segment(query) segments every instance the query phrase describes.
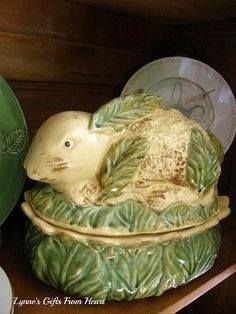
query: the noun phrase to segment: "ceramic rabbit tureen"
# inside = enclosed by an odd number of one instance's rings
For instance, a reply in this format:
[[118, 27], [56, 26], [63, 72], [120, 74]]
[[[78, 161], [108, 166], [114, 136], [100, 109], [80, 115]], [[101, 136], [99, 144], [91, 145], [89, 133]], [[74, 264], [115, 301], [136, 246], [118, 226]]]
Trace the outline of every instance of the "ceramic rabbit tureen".
[[29, 177], [40, 182], [33, 190], [26, 192], [22, 208], [31, 221], [26, 234], [26, 251], [36, 276], [45, 282], [60, 289], [69, 294], [109, 300], [127, 300], [159, 295], [170, 288], [182, 285], [203, 273], [211, 267], [217, 255], [220, 243], [219, 220], [229, 214], [228, 199], [217, 195], [217, 185], [223, 153], [220, 143], [214, 136], [207, 133], [201, 126], [185, 117], [176, 110], [162, 108], [160, 98], [145, 94], [135, 94], [118, 98], [106, 104], [93, 114], [81, 112], [66, 112], [58, 114], [48, 119], [37, 132], [25, 161], [25, 167]]

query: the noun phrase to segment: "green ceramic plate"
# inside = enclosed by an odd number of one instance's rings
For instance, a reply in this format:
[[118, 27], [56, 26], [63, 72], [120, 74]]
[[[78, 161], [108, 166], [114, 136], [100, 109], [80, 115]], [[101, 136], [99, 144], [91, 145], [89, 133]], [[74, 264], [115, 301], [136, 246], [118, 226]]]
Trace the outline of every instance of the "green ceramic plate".
[[28, 137], [27, 128], [23, 113], [15, 96], [11, 89], [5, 80], [0, 75], [0, 225], [3, 223], [16, 203], [21, 192], [25, 179], [25, 172], [23, 168], [23, 162], [28, 149]]

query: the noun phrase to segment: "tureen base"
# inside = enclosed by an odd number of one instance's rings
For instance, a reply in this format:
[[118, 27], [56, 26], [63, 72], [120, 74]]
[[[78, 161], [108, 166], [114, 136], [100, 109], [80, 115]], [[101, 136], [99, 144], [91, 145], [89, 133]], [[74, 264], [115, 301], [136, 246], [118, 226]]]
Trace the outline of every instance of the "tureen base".
[[220, 248], [220, 233], [218, 225], [197, 234], [177, 240], [171, 240], [160, 243], [154, 240], [149, 240], [135, 244], [124, 244], [116, 245], [107, 243], [98, 238], [89, 236], [76, 239], [66, 234], [46, 234], [31, 223], [26, 234], [26, 252], [30, 260], [34, 274], [40, 279], [46, 283], [61, 290], [67, 294], [97, 299], [114, 300], [129, 300], [160, 295], [167, 290], [183, 285], [207, 271], [213, 264]]

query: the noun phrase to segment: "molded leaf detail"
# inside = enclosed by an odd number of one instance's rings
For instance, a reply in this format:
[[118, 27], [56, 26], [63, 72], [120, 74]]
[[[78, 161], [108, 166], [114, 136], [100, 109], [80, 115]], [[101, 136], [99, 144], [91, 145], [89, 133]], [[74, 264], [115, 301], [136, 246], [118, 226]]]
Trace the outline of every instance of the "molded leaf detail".
[[18, 153], [23, 149], [25, 142], [25, 130], [22, 128], [17, 128], [12, 130], [7, 134], [6, 134], [2, 141], [2, 146], [1, 144], [0, 152], [3, 154], [7, 154], [14, 155]]
[[167, 286], [166, 288], [176, 287], [182, 285], [191, 280], [197, 277], [209, 269], [213, 263], [217, 255], [219, 249], [220, 239], [219, 226], [211, 229], [210, 230], [194, 236], [187, 238], [183, 241], [173, 242], [166, 246], [165, 245], [165, 250], [163, 263], [167, 265], [165, 275], [163, 278], [163, 284]]
[[55, 225], [62, 224], [70, 229], [80, 232], [82, 227], [88, 227], [97, 231], [101, 228], [105, 227], [106, 229], [110, 228], [110, 233], [113, 234], [114, 230], [118, 231], [122, 234], [143, 233], [148, 233], [160, 231], [169, 231], [181, 228], [185, 228], [200, 224], [206, 221], [215, 215], [219, 211], [218, 204], [216, 200], [204, 206], [193, 207], [189, 205], [179, 202], [171, 205], [157, 212], [143, 203], [134, 199], [130, 199], [112, 204], [95, 204], [92, 206], [80, 206], [73, 203], [63, 194], [55, 191], [48, 185], [38, 185], [32, 190], [31, 194], [30, 203], [37, 214], [45, 220], [49, 222], [53, 220]]
[[215, 150], [210, 141], [197, 129], [193, 129], [191, 135], [188, 151], [187, 172], [187, 177], [188, 181], [192, 187], [198, 190], [198, 192], [205, 192], [209, 190], [213, 186], [217, 180], [220, 172], [220, 168], [217, 155]]
[[224, 159], [224, 151], [220, 141], [219, 140], [215, 135], [208, 131], [208, 135], [214, 148], [218, 158], [219, 163], [222, 164], [222, 163]]
[[138, 168], [139, 163], [141, 162], [145, 155], [146, 151], [148, 147], [148, 141], [144, 138], [139, 137], [133, 138], [123, 139], [112, 145], [109, 150], [105, 157], [105, 161], [101, 169], [101, 181], [103, 189], [102, 189], [100, 198], [105, 199], [117, 196], [122, 192], [120, 191], [129, 184], [134, 176]]
[[[26, 240], [28, 244], [28, 254], [30, 254], [32, 267], [36, 276], [45, 282], [60, 289], [66, 293], [78, 296], [90, 297], [94, 299], [119, 300], [129, 300], [162, 294], [165, 290], [184, 284], [202, 274], [212, 266], [218, 252], [220, 243], [220, 237], [218, 225], [199, 234], [177, 241], [171, 241], [163, 243], [153, 240], [142, 243], [119, 245], [108, 244], [98, 239], [74, 239], [62, 234], [52, 235], [43, 234], [40, 230], [32, 226], [28, 231]], [[34, 240], [30, 241], [31, 236]]]
[[159, 107], [161, 99], [160, 97], [143, 94], [131, 94], [131, 95], [120, 97], [113, 100], [104, 105], [96, 112], [93, 115], [91, 123], [91, 128], [95, 128], [110, 127], [117, 131], [121, 130], [127, 126], [133, 121], [145, 117], [153, 112]]
[[95, 299], [103, 298], [107, 293], [108, 287], [105, 286], [102, 280], [96, 280], [99, 276], [101, 272], [97, 267], [97, 261], [99, 257], [99, 253], [87, 243], [72, 240], [65, 237], [58, 238], [56, 237], [44, 237], [41, 241], [36, 250], [37, 254], [33, 264], [33, 269], [43, 281], [50, 282], [53, 287], [61, 287], [67, 294], [76, 294], [79, 286], [81, 296], [86, 296], [93, 295]]

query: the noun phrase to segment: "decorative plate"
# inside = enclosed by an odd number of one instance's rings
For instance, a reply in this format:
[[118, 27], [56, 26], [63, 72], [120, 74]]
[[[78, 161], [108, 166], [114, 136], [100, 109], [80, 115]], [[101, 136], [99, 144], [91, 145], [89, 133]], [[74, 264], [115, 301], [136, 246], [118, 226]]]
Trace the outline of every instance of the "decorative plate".
[[23, 162], [28, 149], [28, 139], [26, 123], [22, 112], [18, 102], [13, 92], [5, 80], [0, 75], [0, 225], [3, 223], [16, 203], [21, 192], [25, 179], [25, 172], [23, 166]]
[[7, 314], [12, 313], [14, 312], [11, 312], [12, 307], [12, 303], [13, 297], [11, 285], [8, 278], [6, 274], [0, 266], [0, 309], [2, 314]]
[[220, 140], [225, 152], [227, 151], [231, 144], [235, 135], [236, 129], [236, 102], [233, 94], [229, 86], [221, 75], [209, 66], [199, 61], [193, 59], [182, 57], [168, 57], [151, 62], [144, 66], [135, 73], [126, 84], [122, 92], [122, 96], [130, 93], [143, 91], [151, 94], [163, 96], [164, 106], [174, 108], [179, 110], [186, 116], [200, 123], [206, 130], [210, 131]]

